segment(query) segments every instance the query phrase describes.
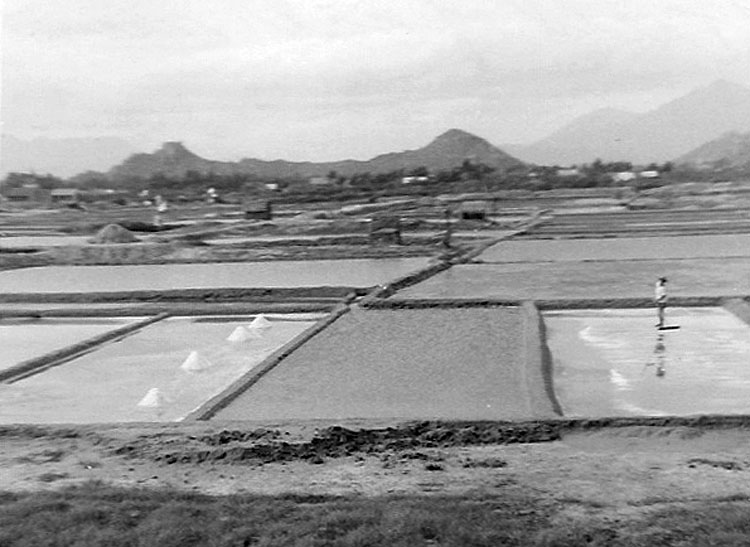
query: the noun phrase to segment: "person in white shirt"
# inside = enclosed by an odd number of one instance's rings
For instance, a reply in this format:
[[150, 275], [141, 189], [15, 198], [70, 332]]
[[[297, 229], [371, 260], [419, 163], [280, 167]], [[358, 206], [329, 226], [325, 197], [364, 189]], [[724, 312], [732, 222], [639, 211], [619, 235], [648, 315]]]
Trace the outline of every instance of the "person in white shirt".
[[661, 328], [664, 327], [664, 317], [667, 304], [667, 293], [666, 289], [667, 277], [660, 277], [657, 281], [655, 287], [655, 302], [657, 307], [658, 321], [657, 328]]

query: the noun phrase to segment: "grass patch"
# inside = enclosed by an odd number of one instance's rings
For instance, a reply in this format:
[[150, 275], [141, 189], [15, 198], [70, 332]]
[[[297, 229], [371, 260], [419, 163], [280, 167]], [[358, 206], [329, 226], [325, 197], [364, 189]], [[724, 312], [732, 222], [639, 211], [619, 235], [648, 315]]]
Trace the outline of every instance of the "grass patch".
[[0, 546], [119, 546], [156, 545], [167, 547], [256, 545], [323, 546], [413, 546], [437, 544], [455, 546], [533, 545], [532, 531], [547, 521], [535, 511], [528, 511], [530, 500], [518, 500], [511, 503], [491, 498], [421, 496], [409, 497], [351, 498], [293, 494], [275, 497], [244, 495], [216, 497], [170, 490], [123, 489], [92, 482], [85, 485], [44, 492], [0, 495]]
[[45, 449], [45, 450], [16, 458], [15, 461], [19, 463], [32, 463], [39, 464], [60, 462], [66, 454], [65, 450], [57, 449]]
[[235, 546], [354, 547], [377, 546], [512, 546], [577, 547], [582, 545], [615, 547], [660, 546], [747, 545], [750, 537], [750, 505], [746, 502], [720, 502], [680, 503], [648, 512], [640, 518], [600, 519], [596, 513], [574, 520], [556, 519], [552, 508], [561, 509], [560, 504], [544, 505], [531, 498], [510, 494], [499, 496], [472, 494], [457, 496], [390, 496], [369, 498], [290, 493], [282, 496], [237, 495], [216, 497], [174, 490], [125, 489], [92, 482], [79, 486], [35, 493], [0, 493], [0, 547], [74, 546], [151, 546], [176, 547], [203, 546], [214, 547]]
[[42, 474], [37, 477], [40, 482], [47, 483], [55, 482], [59, 480], [62, 480], [69, 477], [68, 473], [47, 472]]

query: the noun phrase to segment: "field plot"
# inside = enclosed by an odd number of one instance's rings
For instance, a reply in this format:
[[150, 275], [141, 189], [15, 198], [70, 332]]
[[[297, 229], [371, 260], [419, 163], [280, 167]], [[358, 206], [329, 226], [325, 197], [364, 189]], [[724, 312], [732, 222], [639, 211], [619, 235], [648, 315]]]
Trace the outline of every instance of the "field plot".
[[332, 286], [371, 287], [406, 274], [427, 264], [429, 258], [397, 258], [393, 259], [371, 259], [284, 261], [240, 263], [204, 263], [157, 265], [87, 266], [53, 266], [0, 271], [0, 290], [4, 293], [48, 293], [103, 292], [149, 290], [272, 287], [299, 287]]
[[135, 322], [142, 319], [138, 317], [125, 318], [92, 318], [78, 319], [74, 318], [56, 319], [49, 318], [43, 319], [28, 319], [6, 318], [0, 319], [0, 370], [8, 368], [22, 362], [66, 347]]
[[585, 237], [654, 235], [676, 233], [708, 234], [735, 233], [750, 233], [750, 214], [745, 209], [728, 209], [712, 210], [690, 209], [688, 210], [662, 210], [580, 214], [558, 214], [535, 226], [527, 232], [527, 237], [537, 238], [564, 237]]
[[681, 326], [679, 330], [660, 331], [654, 328], [655, 315], [652, 310], [612, 310], [549, 312], [545, 314], [548, 344], [552, 353], [555, 393], [566, 416], [677, 415], [710, 414], [742, 414], [750, 412], [750, 368], [746, 366], [750, 353], [750, 327], [722, 308], [668, 308], [668, 323]]
[[750, 234], [737, 234], [733, 235], [710, 235], [626, 238], [574, 239], [506, 240], [495, 244], [479, 255], [478, 259], [484, 262], [544, 262], [610, 260], [706, 258], [750, 257]]
[[750, 293], [750, 258], [726, 258], [722, 259], [664, 260], [581, 262], [565, 262], [542, 264], [475, 264], [457, 265], [422, 282], [398, 292], [394, 299], [497, 298], [520, 299], [653, 298], [653, 282], [661, 275], [668, 276], [670, 296], [743, 296]]
[[552, 408], [541, 383], [525, 370], [523, 322], [519, 308], [478, 308], [386, 311], [351, 311], [288, 357], [259, 381], [216, 415], [215, 419], [251, 420], [368, 418], [433, 419], [512, 419], [533, 417], [542, 407], [544, 416], [552, 416]]
[[[233, 343], [226, 340], [236, 327], [249, 325], [252, 317], [202, 318], [172, 318], [152, 325], [118, 342], [107, 344], [100, 349], [54, 368], [15, 383], [0, 385], [0, 423], [80, 423], [126, 421], [173, 421], [181, 418], [256, 365], [264, 358], [295, 336], [314, 324], [314, 317], [306, 316], [281, 316], [249, 340]], [[153, 387], [160, 391], [154, 407], [137, 406]], [[194, 350], [197, 354], [186, 368], [186, 362]]]
[[76, 236], [52, 235], [44, 236], [40, 235], [34, 236], [22, 236], [0, 237], [0, 248], [19, 248], [42, 247], [52, 247], [72, 245], [86, 245], [91, 236]]

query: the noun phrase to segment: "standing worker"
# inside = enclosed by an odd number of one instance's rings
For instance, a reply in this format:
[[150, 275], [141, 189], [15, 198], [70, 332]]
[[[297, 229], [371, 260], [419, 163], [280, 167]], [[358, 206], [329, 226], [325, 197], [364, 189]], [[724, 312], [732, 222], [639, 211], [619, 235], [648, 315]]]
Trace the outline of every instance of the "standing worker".
[[663, 328], [665, 319], [664, 317], [667, 304], [667, 293], [666, 289], [667, 277], [660, 277], [656, 283], [655, 288], [655, 302], [657, 307], [658, 321], [657, 328]]

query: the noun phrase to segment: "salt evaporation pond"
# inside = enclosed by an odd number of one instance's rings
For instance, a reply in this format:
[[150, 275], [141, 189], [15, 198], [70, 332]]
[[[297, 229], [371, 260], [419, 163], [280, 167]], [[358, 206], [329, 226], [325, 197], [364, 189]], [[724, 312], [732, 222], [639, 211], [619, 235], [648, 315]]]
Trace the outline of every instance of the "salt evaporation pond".
[[51, 318], [37, 319], [15, 318], [0, 318], [0, 370], [6, 369], [19, 363], [78, 343], [143, 319], [136, 317], [126, 318]]
[[732, 234], [727, 235], [674, 236], [668, 237], [631, 237], [611, 238], [516, 240], [502, 241], [490, 247], [479, 255], [478, 259], [487, 262], [525, 262], [601, 260], [664, 259], [726, 257], [750, 257], [750, 234]]
[[524, 419], [554, 415], [539, 374], [530, 373], [525, 367], [523, 315], [518, 308], [495, 308], [404, 310], [352, 310], [294, 352], [216, 415], [214, 420], [341, 419], [351, 418], [418, 419]]
[[520, 263], [458, 264], [396, 294], [397, 299], [515, 298], [533, 300], [563, 298], [652, 298], [654, 281], [663, 275], [669, 279], [670, 296], [744, 296], [748, 290], [747, 274], [750, 269], [750, 258], [723, 258], [718, 259], [650, 260], [537, 263]]
[[46, 247], [52, 247], [73, 245], [77, 246], [82, 245], [86, 245], [92, 236], [77, 236], [61, 235], [59, 236], [16, 236], [0, 237], [0, 248], [23, 248]]
[[324, 286], [369, 287], [381, 284], [427, 265], [429, 257], [412, 258], [328, 260], [252, 262], [234, 263], [208, 263], [104, 266], [49, 266], [0, 271], [0, 293], [49, 293], [189, 289], [272, 287], [283, 288]]
[[659, 330], [655, 328], [656, 315], [654, 309], [565, 311], [545, 312], [544, 318], [547, 329], [547, 341], [552, 354], [555, 392], [566, 416], [588, 417], [650, 415], [741, 414], [750, 413], [750, 327], [723, 308], [667, 308], [668, 325], [680, 325], [680, 330]]
[[[314, 316], [289, 315], [274, 317], [270, 328], [262, 331], [261, 337], [235, 344], [226, 340], [236, 327], [249, 325], [253, 317], [205, 318], [171, 318], [151, 325], [120, 341], [107, 344], [93, 352], [66, 363], [12, 384], [0, 384], [0, 423], [77, 423], [135, 421], [177, 421], [218, 393], [285, 343], [314, 324]], [[144, 408], [137, 405], [152, 388], [157, 388], [164, 397], [164, 404], [159, 408]], [[207, 368], [192, 373], [180, 368], [193, 350], [197, 350], [201, 361]]]

